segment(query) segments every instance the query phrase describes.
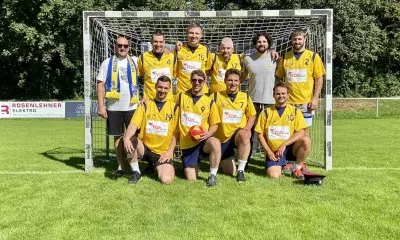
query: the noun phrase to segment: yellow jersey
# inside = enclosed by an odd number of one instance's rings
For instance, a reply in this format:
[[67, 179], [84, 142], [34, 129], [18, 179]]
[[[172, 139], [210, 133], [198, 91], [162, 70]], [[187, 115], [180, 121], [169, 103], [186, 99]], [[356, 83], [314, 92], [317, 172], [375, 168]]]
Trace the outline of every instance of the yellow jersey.
[[221, 122], [219, 114], [216, 106], [213, 100], [208, 96], [204, 95], [200, 96], [195, 104], [192, 94], [191, 96], [190, 90], [185, 92], [177, 94], [175, 97], [175, 101], [179, 108], [179, 120], [178, 127], [180, 134], [179, 140], [179, 144], [181, 149], [187, 149], [192, 147], [198, 144], [200, 142], [193, 141], [190, 137], [188, 132], [190, 128], [195, 125], [199, 125], [203, 127], [207, 130], [209, 129], [210, 125], [215, 125]]
[[259, 116], [257, 123], [255, 127], [255, 132], [263, 134], [270, 149], [274, 152], [278, 149], [281, 144], [287, 140], [296, 132], [307, 128], [302, 112], [293, 106], [288, 103], [281, 116], [279, 116], [278, 110], [273, 106], [271, 106], [262, 112]]
[[314, 85], [314, 79], [322, 77], [325, 73], [325, 69], [322, 62], [321, 58], [318, 54], [306, 49], [301, 55], [299, 59], [295, 58], [293, 50], [285, 53], [284, 58], [280, 61], [275, 75], [279, 78], [284, 78], [284, 81], [289, 84], [289, 97], [288, 102], [292, 104], [305, 104], [310, 102], [312, 97]]
[[207, 70], [211, 70], [211, 76], [210, 93], [212, 93], [220, 91], [224, 91], [226, 90], [226, 86], [224, 81], [225, 77], [225, 73], [227, 69], [231, 69], [232, 68], [236, 69], [240, 71], [242, 70], [242, 63], [240, 57], [236, 54], [232, 54], [232, 55], [228, 62], [225, 62], [223, 57], [219, 54], [211, 53], [210, 56], [209, 60], [207, 63]]
[[154, 100], [150, 99], [144, 104], [140, 104], [134, 114], [130, 122], [135, 125], [139, 130], [140, 128], [139, 138], [151, 151], [158, 154], [162, 154], [168, 150], [172, 137], [176, 132], [177, 128], [178, 118], [178, 108], [174, 102], [169, 100], [166, 101], [163, 107], [159, 110]]
[[233, 102], [224, 90], [220, 92], [217, 92], [212, 95], [214, 99], [216, 105], [222, 122], [219, 123], [217, 131], [215, 135], [222, 143], [226, 142], [239, 128], [244, 128], [247, 124], [247, 122], [250, 116], [255, 116], [256, 112], [255, 108], [251, 99], [246, 93], [242, 92], [238, 92]]
[[[144, 83], [144, 93], [143, 98], [148, 99], [154, 99], [156, 95], [156, 91], [155, 84], [158, 78], [163, 75], [168, 77], [172, 80], [174, 76], [175, 65], [176, 63], [175, 55], [172, 53], [165, 54], [164, 52], [159, 60], [152, 51], [149, 51], [144, 53], [139, 57], [138, 62], [138, 76], [143, 77]], [[167, 96], [167, 99], [173, 99], [172, 88], [172, 83], [171, 88]]]
[[[177, 93], [184, 92], [192, 88], [190, 80], [190, 76], [192, 71], [200, 69], [205, 72], [207, 63], [209, 56], [207, 47], [201, 44], [199, 44], [197, 48], [193, 51], [189, 48], [186, 42], [181, 49], [176, 52], [177, 57], [176, 72], [177, 82], [178, 80], [177, 87]], [[208, 88], [206, 83], [203, 88], [203, 93], [208, 93]]]

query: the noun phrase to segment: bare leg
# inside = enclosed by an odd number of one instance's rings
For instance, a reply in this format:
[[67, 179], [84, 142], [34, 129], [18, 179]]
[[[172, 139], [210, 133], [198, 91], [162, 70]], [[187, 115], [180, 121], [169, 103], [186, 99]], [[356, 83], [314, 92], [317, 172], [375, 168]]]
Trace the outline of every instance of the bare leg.
[[233, 176], [236, 172], [236, 166], [234, 156], [231, 157], [226, 159], [225, 159], [221, 161], [221, 166], [224, 173]]
[[162, 183], [167, 184], [171, 184], [175, 176], [175, 170], [172, 164], [163, 164], [158, 166], [157, 165], [156, 169], [158, 176], [158, 177]]

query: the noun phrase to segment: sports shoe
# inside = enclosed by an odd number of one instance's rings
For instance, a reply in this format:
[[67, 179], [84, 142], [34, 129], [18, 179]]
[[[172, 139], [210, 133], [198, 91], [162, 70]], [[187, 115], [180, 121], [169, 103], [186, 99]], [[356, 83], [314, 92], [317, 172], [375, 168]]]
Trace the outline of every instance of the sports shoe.
[[128, 183], [131, 184], [135, 185], [141, 178], [141, 174], [137, 171], [133, 171], [129, 179]]
[[302, 180], [304, 180], [304, 175], [300, 169], [296, 169], [292, 172], [292, 176], [297, 179]]
[[287, 163], [286, 162], [285, 166], [282, 167], [282, 174], [287, 175], [291, 175], [294, 169], [294, 168], [293, 164]]
[[212, 186], [216, 186], [217, 182], [217, 177], [215, 175], [211, 174], [208, 179], [207, 182], [207, 186], [214, 187]]
[[112, 174], [116, 177], [120, 177], [124, 175], [126, 173], [122, 170], [118, 170], [116, 171]]
[[302, 170], [301, 168], [302, 172], [306, 172], [307, 173], [311, 171], [308, 169], [307, 163], [303, 162], [305, 163], [302, 163]]
[[237, 172], [237, 174], [236, 178], [237, 182], [244, 182], [245, 181], [245, 177], [244, 172], [240, 170], [240, 171]]

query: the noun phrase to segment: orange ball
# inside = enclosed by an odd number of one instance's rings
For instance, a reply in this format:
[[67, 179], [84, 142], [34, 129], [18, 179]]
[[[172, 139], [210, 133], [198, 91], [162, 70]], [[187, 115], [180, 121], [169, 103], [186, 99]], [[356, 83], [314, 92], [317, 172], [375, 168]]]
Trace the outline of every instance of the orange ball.
[[189, 130], [189, 135], [193, 141], [199, 141], [199, 140], [201, 137], [205, 132], [204, 128], [203, 127], [198, 125], [196, 125], [192, 126]]

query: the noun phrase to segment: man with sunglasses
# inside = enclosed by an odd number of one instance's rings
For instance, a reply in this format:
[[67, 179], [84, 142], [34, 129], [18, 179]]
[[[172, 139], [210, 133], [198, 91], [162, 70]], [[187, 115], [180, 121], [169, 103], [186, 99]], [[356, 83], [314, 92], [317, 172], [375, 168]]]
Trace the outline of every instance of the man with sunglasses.
[[102, 62], [97, 78], [97, 86], [98, 112], [99, 116], [107, 120], [107, 135], [114, 136], [114, 143], [118, 166], [117, 171], [113, 174], [118, 177], [124, 174], [122, 167], [125, 154], [123, 143], [121, 140], [126, 128], [127, 128], [136, 108], [139, 99], [137, 73], [137, 57], [129, 55], [130, 48], [128, 39], [123, 36], [118, 36], [115, 43], [115, 54]]
[[[213, 136], [216, 131], [221, 120], [216, 106], [213, 99], [203, 94], [202, 90], [206, 80], [206, 74], [201, 70], [195, 70], [191, 72], [190, 79], [192, 87], [188, 90], [180, 93], [175, 96], [175, 101], [179, 108], [179, 121], [178, 125], [179, 133], [179, 145], [182, 151], [182, 162], [186, 179], [192, 181], [196, 180], [200, 154], [205, 155], [209, 154], [210, 170], [207, 182], [207, 186], [214, 186], [218, 183], [216, 177], [221, 157], [221, 145], [219, 140]], [[193, 140], [188, 133], [191, 126], [203, 126], [204, 132], [198, 141]]]

